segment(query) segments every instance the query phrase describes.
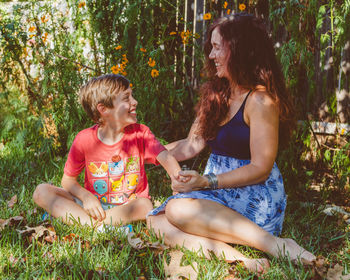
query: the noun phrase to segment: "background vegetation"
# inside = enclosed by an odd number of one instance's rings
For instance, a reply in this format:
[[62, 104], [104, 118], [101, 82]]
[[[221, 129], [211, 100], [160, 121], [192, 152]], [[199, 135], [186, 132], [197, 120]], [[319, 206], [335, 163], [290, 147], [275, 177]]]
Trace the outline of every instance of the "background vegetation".
[[[92, 124], [77, 102], [76, 92], [83, 83], [93, 76], [111, 72], [124, 74], [132, 83], [138, 104], [139, 121], [147, 124], [162, 142], [173, 141], [185, 136], [194, 117], [194, 109], [198, 96], [197, 90], [201, 80], [203, 30], [216, 16], [242, 10], [254, 13], [264, 18], [274, 40], [289, 89], [295, 100], [298, 119], [305, 121], [297, 129], [289, 146], [279, 153], [278, 164], [284, 176], [289, 197], [289, 205], [284, 235], [302, 240], [304, 246], [328, 257], [330, 267], [341, 260], [347, 274], [350, 257], [348, 233], [349, 228], [339, 217], [326, 217], [320, 213], [325, 204], [336, 204], [348, 207], [350, 163], [349, 156], [349, 131], [339, 129], [332, 135], [316, 135], [309, 123], [315, 120], [349, 123], [350, 29], [350, 1], [331, 0], [247, 1], [198, 1], [198, 21], [191, 16], [191, 1], [118, 0], [82, 1], [37, 1], [0, 3], [0, 108], [0, 183], [3, 219], [25, 212], [28, 224], [40, 224], [42, 212], [31, 215], [28, 211], [34, 207], [30, 197], [36, 185], [44, 180], [59, 184], [66, 155], [77, 132]], [[12, 230], [1, 231], [0, 270], [7, 278], [45, 277], [53, 274], [62, 279], [67, 267], [56, 262], [54, 267], [41, 257], [46, 249], [33, 244], [27, 248]], [[285, 274], [292, 278], [309, 279], [318, 274], [314, 271], [275, 260], [271, 276], [275, 278]], [[129, 248], [125, 256], [129, 256], [131, 268], [125, 279], [145, 275], [148, 279], [164, 272], [153, 264], [141, 261], [142, 269], [131, 265], [140, 262], [140, 257]], [[166, 176], [162, 170], [149, 168], [148, 175], [153, 186], [152, 195], [157, 200], [163, 200], [170, 193]], [[93, 269], [94, 263], [82, 254], [78, 259], [74, 257], [70, 260], [75, 275]], [[203, 170], [207, 152], [196, 159], [188, 162], [188, 166]], [[216, 271], [213, 263], [202, 261], [210, 276], [225, 277]], [[21, 204], [8, 210], [6, 203], [15, 193]], [[56, 259], [67, 258], [61, 246], [52, 245]], [[14, 264], [8, 261], [11, 254], [31, 260]], [[56, 231], [63, 235], [70, 229], [58, 222], [54, 222]], [[117, 265], [107, 267], [116, 278], [121, 268]], [[93, 255], [101, 259], [101, 251], [109, 247], [102, 244]], [[86, 240], [91, 235], [87, 230], [76, 228]], [[82, 270], [73, 265], [82, 262]], [[241, 277], [253, 277], [243, 271]], [[247, 251], [256, 256], [256, 251]], [[341, 245], [345, 248], [340, 255]], [[143, 267], [150, 267], [147, 273]]]

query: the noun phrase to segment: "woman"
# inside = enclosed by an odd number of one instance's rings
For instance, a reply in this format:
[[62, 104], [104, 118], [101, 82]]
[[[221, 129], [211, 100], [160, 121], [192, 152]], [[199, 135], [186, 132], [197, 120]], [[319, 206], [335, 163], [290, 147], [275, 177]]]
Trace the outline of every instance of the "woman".
[[205, 67], [209, 80], [201, 87], [201, 97], [197, 107], [197, 116], [187, 138], [167, 145], [167, 149], [180, 161], [195, 157], [207, 144], [213, 149], [202, 177], [195, 171], [182, 171], [181, 175], [189, 180], [172, 186], [173, 190], [178, 193], [167, 200], [163, 205], [149, 213], [148, 224], [170, 245], [178, 245], [197, 250], [201, 248], [208, 257], [211, 250], [218, 256], [223, 254], [227, 261], [241, 260], [251, 270], [263, 271], [269, 265], [267, 259], [249, 259], [226, 243], [231, 243], [251, 246], [275, 256], [289, 256], [293, 261], [301, 257], [311, 262], [316, 256], [300, 247], [294, 240], [276, 237], [281, 233], [286, 203], [282, 177], [275, 163], [279, 136], [291, 128], [292, 120], [290, 106], [283, 76], [277, 61], [272, 43], [261, 21], [253, 16], [246, 14], [238, 14], [233, 16], [221, 18], [214, 22], [209, 29], [204, 49], [206, 57]]

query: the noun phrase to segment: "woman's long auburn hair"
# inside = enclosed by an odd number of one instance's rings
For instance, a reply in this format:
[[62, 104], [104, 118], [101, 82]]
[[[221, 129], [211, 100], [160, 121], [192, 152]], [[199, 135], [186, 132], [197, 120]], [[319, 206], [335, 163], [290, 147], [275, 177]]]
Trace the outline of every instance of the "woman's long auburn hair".
[[229, 50], [229, 56], [227, 62], [227, 69], [234, 84], [248, 90], [254, 90], [259, 86], [264, 86], [267, 92], [277, 104], [279, 108], [280, 126], [280, 142], [286, 140], [290, 134], [294, 124], [292, 104], [285, 85], [285, 81], [279, 64], [276, 57], [272, 41], [269, 37], [265, 27], [261, 20], [251, 15], [244, 13], [237, 14], [217, 19], [208, 29], [204, 47], [204, 51], [206, 59], [204, 69], [209, 80], [202, 85], [200, 91], [200, 99], [196, 107], [197, 115], [199, 126], [197, 133], [207, 140], [214, 139], [218, 132], [220, 126], [227, 116], [229, 109], [229, 101], [231, 94], [231, 89], [229, 81], [225, 78], [220, 78], [216, 76], [216, 69], [214, 61], [208, 58], [212, 49], [211, 38], [213, 30], [217, 28], [223, 39], [224, 46]]

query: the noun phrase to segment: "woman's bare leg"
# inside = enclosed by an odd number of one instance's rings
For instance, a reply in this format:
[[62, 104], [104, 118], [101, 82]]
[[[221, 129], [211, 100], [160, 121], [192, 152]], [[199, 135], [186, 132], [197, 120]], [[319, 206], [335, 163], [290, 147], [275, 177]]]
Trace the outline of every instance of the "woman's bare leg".
[[232, 247], [225, 243], [220, 241], [200, 236], [190, 234], [182, 231], [170, 223], [164, 213], [156, 216], [149, 216], [147, 219], [147, 226], [155, 231], [158, 237], [163, 237], [166, 244], [174, 248], [176, 245], [183, 246], [187, 249], [197, 251], [202, 249], [204, 255], [208, 258], [210, 258], [210, 252], [212, 252], [219, 257], [224, 257], [226, 261], [230, 262], [238, 260], [239, 261], [243, 261], [246, 267], [251, 271], [261, 273], [269, 267], [269, 263], [267, 259], [264, 258], [260, 259], [251, 259], [246, 257], [241, 253]]
[[173, 199], [168, 202], [165, 212], [168, 221], [183, 231], [188, 233], [222, 241], [226, 243], [231, 243], [245, 245], [253, 247], [277, 257], [282, 256], [288, 256], [293, 260], [301, 258], [311, 261], [315, 259], [314, 255], [298, 245], [294, 240], [279, 238], [272, 235], [245, 217], [236, 212], [231, 209], [220, 204], [212, 201], [200, 199], [182, 198], [184, 199]]

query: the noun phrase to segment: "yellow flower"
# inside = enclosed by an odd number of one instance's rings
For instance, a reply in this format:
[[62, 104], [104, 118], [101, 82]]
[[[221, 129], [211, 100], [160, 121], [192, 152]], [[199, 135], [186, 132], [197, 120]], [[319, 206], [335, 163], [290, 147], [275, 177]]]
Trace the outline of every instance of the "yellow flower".
[[243, 3], [242, 2], [239, 6], [239, 10], [242, 11], [244, 11], [246, 9], [246, 5]]
[[35, 26], [31, 26], [29, 29], [29, 32], [33, 32], [37, 29], [36, 28]]
[[229, 14], [230, 16], [231, 11], [229, 8], [227, 11], [228, 16]]
[[140, 48], [140, 51], [145, 53], [146, 51], [146, 49], [144, 48]]
[[172, 35], [176, 35], [178, 33], [174, 31], [173, 31], [168, 34]]
[[343, 128], [340, 133], [340, 135], [344, 135], [345, 131], [345, 129]]
[[123, 46], [119, 45], [118, 46], [114, 48], [117, 50], [119, 50], [123, 48], [121, 47]]
[[80, 8], [85, 7], [86, 3], [83, 1], [84, 2], [80, 2], [78, 6], [78, 8]]
[[223, 7], [225, 9], [226, 9], [228, 5], [227, 1], [225, 1]]
[[152, 69], [151, 74], [152, 77], [154, 78], [158, 76], [159, 76], [159, 71], [155, 69]]
[[206, 20], [210, 20], [211, 18], [211, 13], [207, 13], [203, 15], [203, 19]]
[[150, 67], [154, 67], [155, 65], [155, 60], [154, 60], [151, 58], [149, 58], [148, 64]]

